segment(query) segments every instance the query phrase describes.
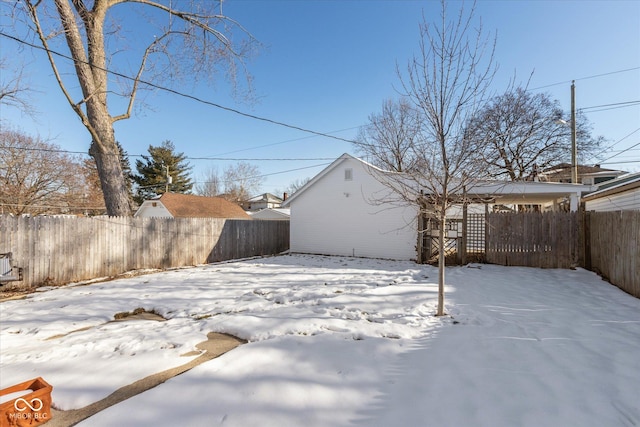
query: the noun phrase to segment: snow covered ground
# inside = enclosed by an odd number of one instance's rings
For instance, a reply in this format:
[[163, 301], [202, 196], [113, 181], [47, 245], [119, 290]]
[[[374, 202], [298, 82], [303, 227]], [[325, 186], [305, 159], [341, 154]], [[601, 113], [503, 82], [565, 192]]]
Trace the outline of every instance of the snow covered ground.
[[[348, 258], [293, 255], [183, 269], [89, 285], [61, 288], [35, 293], [25, 300], [0, 303], [0, 388], [40, 376], [53, 385], [53, 404], [62, 410], [83, 407], [140, 378], [182, 364], [195, 356], [185, 357], [210, 332], [227, 332], [250, 342], [146, 392], [110, 408], [82, 422], [81, 426], [411, 426], [640, 426], [640, 302], [585, 270], [550, 270], [482, 265], [447, 268], [446, 308], [451, 317], [435, 318], [437, 271], [432, 267], [403, 262]], [[169, 320], [165, 322], [141, 321], [112, 322], [114, 314], [139, 308], [153, 309]]]

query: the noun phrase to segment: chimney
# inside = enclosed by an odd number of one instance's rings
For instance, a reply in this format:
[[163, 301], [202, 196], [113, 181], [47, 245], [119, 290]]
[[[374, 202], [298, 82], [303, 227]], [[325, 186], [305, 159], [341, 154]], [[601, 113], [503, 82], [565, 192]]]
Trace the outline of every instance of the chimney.
[[283, 201], [286, 201], [288, 197], [288, 193], [286, 192], [284, 192], [283, 195]]

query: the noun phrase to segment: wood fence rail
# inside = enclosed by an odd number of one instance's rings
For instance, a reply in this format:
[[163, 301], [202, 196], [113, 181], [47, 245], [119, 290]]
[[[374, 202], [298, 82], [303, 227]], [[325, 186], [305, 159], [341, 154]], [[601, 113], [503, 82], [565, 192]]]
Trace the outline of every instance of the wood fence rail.
[[[289, 221], [228, 220], [220, 219], [160, 219], [121, 217], [19, 217], [0, 215], [0, 253], [11, 251], [16, 265], [23, 268], [23, 281], [11, 283], [23, 287], [65, 283], [111, 276], [137, 269], [162, 269], [279, 253], [289, 248]], [[497, 264], [550, 268], [566, 268], [578, 265], [597, 272], [624, 291], [640, 298], [640, 211], [587, 212], [580, 216], [570, 213], [489, 214], [484, 222], [486, 261]], [[479, 237], [475, 253], [484, 244]]]
[[532, 212], [515, 214], [509, 213], [490, 213], [486, 219], [486, 260], [490, 263], [511, 266], [526, 266], [542, 268], [569, 268], [577, 266], [577, 248], [578, 238], [577, 217], [576, 213], [556, 212]]
[[127, 271], [142, 269], [161, 269], [193, 265], [283, 252], [289, 248], [289, 221], [234, 220], [203, 218], [172, 219], [168, 218], [98, 217], [52, 217], [48, 216], [18, 217], [0, 214], [0, 252], [12, 252], [15, 263], [23, 268], [24, 276], [22, 281], [13, 283], [22, 288], [49, 284], [54, 285], [117, 275]]
[[603, 212], [586, 212], [584, 216], [585, 254], [585, 267], [600, 274], [609, 281], [628, 293], [640, 298], [640, 211], [631, 211]]

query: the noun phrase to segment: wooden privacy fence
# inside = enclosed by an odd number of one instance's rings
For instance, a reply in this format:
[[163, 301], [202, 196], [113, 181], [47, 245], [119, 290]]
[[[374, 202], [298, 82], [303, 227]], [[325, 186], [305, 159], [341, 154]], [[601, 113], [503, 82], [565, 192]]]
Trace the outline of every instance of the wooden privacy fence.
[[486, 216], [485, 234], [486, 262], [510, 266], [525, 266], [545, 268], [569, 268], [577, 266], [578, 228], [576, 213], [556, 212], [513, 213], [492, 213]]
[[585, 267], [600, 274], [609, 281], [630, 294], [640, 298], [640, 211], [619, 211], [615, 212], [585, 212], [584, 217], [584, 236]]
[[59, 284], [117, 275], [127, 271], [142, 269], [160, 269], [193, 265], [263, 255], [277, 254], [289, 249], [289, 221], [234, 220], [205, 218], [172, 219], [168, 218], [98, 217], [50, 217], [46, 216], [22, 217], [0, 215], [0, 252], [12, 252], [15, 264], [23, 268], [24, 276], [22, 281], [13, 284], [22, 287]]

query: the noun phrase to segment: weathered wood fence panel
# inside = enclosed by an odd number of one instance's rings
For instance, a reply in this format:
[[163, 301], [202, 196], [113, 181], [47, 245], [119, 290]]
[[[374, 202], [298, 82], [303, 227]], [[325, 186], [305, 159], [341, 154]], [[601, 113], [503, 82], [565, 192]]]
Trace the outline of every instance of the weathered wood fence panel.
[[46, 216], [22, 217], [0, 215], [0, 252], [12, 252], [16, 264], [23, 268], [24, 276], [22, 282], [12, 282], [13, 286], [26, 287], [66, 283], [116, 275], [127, 271], [141, 269], [160, 269], [193, 265], [283, 252], [289, 248], [289, 221], [231, 220], [203, 218], [176, 219], [160, 218], [104, 217], [50, 217]]
[[640, 211], [619, 211], [615, 212], [585, 212], [585, 251], [590, 257], [590, 269], [597, 272], [613, 284], [632, 295], [640, 298]]
[[576, 213], [556, 212], [513, 213], [491, 213], [486, 218], [486, 260], [490, 263], [511, 266], [526, 266], [544, 268], [568, 268], [575, 267], [577, 263], [577, 217]]

